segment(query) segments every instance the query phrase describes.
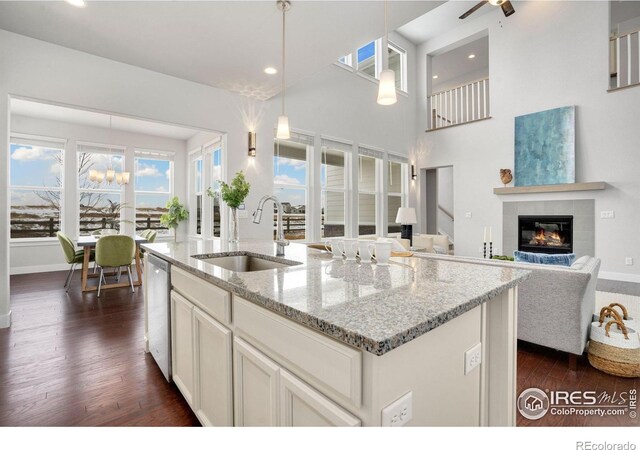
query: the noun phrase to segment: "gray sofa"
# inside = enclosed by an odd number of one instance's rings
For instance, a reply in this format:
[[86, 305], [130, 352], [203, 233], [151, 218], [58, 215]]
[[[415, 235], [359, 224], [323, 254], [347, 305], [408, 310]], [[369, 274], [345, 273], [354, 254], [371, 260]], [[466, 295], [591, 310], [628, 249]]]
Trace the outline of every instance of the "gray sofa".
[[597, 279], [601, 261], [594, 257], [582, 257], [570, 267], [504, 261], [430, 254], [415, 254], [417, 256], [504, 267], [512, 267], [532, 270], [532, 276], [518, 286], [518, 339], [569, 353], [573, 355], [582, 355], [585, 348], [595, 307], [595, 294]]

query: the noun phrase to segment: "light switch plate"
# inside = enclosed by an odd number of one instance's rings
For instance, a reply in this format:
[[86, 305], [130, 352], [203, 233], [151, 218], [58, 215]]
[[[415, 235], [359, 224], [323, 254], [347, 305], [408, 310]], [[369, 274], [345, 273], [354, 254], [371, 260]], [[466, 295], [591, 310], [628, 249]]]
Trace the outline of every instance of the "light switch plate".
[[465, 214], [465, 218], [470, 219], [472, 218], [472, 212], [466, 212]]
[[611, 219], [615, 218], [615, 212], [611, 210], [612, 211], [601, 211], [600, 214], [600, 218], [603, 219]]
[[625, 260], [625, 265], [632, 266], [634, 262], [632, 257], [626, 257]]

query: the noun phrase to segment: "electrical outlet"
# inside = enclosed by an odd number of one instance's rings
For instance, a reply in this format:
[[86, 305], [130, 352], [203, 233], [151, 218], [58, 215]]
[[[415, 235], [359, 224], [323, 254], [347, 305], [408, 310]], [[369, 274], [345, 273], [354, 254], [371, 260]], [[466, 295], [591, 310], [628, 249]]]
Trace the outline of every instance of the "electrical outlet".
[[470, 373], [473, 369], [481, 364], [482, 360], [482, 345], [483, 344], [479, 343], [473, 347], [465, 352], [465, 367], [464, 374], [466, 375]]
[[633, 258], [631, 257], [626, 257], [625, 260], [625, 265], [631, 266], [632, 264], [633, 266]]
[[601, 211], [600, 214], [600, 218], [603, 219], [611, 219], [615, 218], [615, 212], [613, 211]]
[[465, 218], [470, 219], [472, 218], [472, 212], [466, 212], [465, 214]]
[[395, 427], [403, 426], [412, 420], [412, 393], [411, 391], [406, 394], [384, 408], [382, 410], [382, 426]]

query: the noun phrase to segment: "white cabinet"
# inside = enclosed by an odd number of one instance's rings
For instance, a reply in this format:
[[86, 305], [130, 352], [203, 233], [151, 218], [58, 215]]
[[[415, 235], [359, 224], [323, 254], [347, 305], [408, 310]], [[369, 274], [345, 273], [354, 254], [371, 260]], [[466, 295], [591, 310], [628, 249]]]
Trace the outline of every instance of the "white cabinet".
[[234, 382], [235, 398], [235, 414], [236, 426], [360, 426], [360, 421], [314, 389], [287, 371], [242, 339], [234, 337], [235, 374]]
[[279, 377], [280, 399], [280, 426], [289, 426], [315, 427], [324, 426], [347, 426], [352, 427], [361, 425], [360, 420], [345, 411], [296, 377], [281, 368]]
[[195, 306], [176, 291], [171, 292], [172, 321], [172, 362], [173, 380], [203, 425], [208, 426], [233, 426], [232, 379], [232, 332]]
[[193, 408], [194, 374], [193, 331], [193, 305], [178, 293], [172, 290], [171, 297], [171, 331], [172, 353], [172, 374], [173, 380], [182, 393], [189, 405]]
[[243, 340], [236, 337], [234, 341], [235, 372], [234, 377], [235, 422], [236, 426], [278, 426], [278, 400], [279, 366]]
[[232, 379], [232, 332], [196, 307], [193, 311], [194, 337], [194, 375], [194, 410], [200, 421], [205, 426], [233, 426]]

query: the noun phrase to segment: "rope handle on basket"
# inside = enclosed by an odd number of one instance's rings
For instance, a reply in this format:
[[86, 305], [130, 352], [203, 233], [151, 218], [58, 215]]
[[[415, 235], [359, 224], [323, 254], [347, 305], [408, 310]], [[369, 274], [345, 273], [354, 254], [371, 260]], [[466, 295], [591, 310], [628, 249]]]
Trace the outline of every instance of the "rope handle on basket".
[[621, 329], [624, 335], [627, 340], [629, 339], [627, 329], [623, 322], [619, 320], [611, 320], [606, 324], [605, 329], [605, 334], [607, 337], [611, 337], [609, 333], [611, 325], [615, 323], [617, 324], [619, 329]]
[[[600, 327], [602, 326], [605, 318], [609, 318], [612, 317], [614, 318], [616, 322], [622, 322], [622, 319], [619, 314], [616, 310], [608, 306], [606, 306], [601, 309], [599, 319]], [[621, 329], [619, 325], [618, 327], [620, 329]]]
[[611, 303], [608, 307], [612, 309], [616, 306], [620, 308], [623, 314], [623, 319], [625, 320], [629, 320], [628, 313], [628, 312], [625, 306], [619, 303]]

